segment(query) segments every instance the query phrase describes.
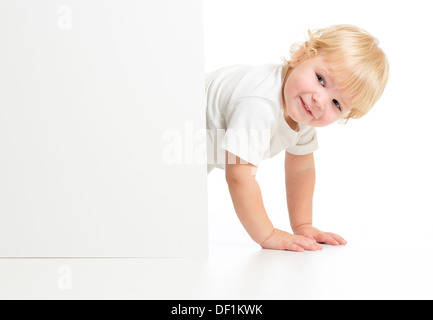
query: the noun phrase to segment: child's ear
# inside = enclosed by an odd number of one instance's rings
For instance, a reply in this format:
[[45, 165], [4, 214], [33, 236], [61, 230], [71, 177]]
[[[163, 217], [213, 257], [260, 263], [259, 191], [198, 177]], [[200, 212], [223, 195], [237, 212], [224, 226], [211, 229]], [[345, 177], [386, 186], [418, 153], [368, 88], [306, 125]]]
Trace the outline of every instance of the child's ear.
[[303, 60], [306, 54], [306, 47], [309, 45], [306, 43], [292, 55], [292, 59], [289, 62], [291, 67], [295, 67], [297, 64]]
[[303, 60], [305, 53], [303, 49], [300, 49], [294, 54], [292, 58], [289, 62], [291, 67], [293, 68], [297, 66]]
[[311, 52], [312, 51], [308, 49], [309, 45], [308, 42], [305, 42], [304, 45], [293, 54], [292, 58], [289, 62], [291, 67], [294, 67], [299, 63], [309, 58], [310, 58]]
[[290, 66], [293, 68], [296, 66], [299, 62], [300, 61], [291, 59], [289, 62]]

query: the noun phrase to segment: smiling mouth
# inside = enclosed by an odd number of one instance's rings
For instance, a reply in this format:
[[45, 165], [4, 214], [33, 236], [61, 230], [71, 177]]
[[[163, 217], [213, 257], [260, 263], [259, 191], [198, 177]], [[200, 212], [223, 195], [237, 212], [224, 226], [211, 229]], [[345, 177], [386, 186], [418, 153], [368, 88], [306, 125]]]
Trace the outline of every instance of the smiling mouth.
[[302, 104], [305, 109], [310, 115], [314, 117], [310, 109], [309, 108], [304, 102], [302, 98], [300, 98]]

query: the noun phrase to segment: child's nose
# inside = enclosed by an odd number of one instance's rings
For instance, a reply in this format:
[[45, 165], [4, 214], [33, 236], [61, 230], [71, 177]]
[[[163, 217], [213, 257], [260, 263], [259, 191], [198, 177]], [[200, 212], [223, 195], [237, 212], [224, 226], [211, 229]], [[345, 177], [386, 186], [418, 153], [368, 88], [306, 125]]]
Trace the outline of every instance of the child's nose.
[[324, 110], [326, 106], [326, 99], [325, 94], [321, 94], [315, 93], [317, 94], [313, 94], [312, 99], [314, 103], [314, 105], [317, 109]]

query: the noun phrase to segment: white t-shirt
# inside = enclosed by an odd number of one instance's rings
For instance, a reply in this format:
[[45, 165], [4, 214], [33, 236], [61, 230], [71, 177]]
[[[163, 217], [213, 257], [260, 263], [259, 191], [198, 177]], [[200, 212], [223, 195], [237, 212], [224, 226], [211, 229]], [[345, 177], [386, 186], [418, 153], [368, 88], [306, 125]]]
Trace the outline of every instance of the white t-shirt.
[[299, 123], [299, 132], [292, 130], [285, 120], [284, 115], [282, 96], [283, 76], [283, 65], [273, 64], [269, 64], [255, 67], [239, 65], [231, 66], [220, 69], [206, 75], [207, 119], [207, 139], [208, 173], [215, 167], [225, 169], [225, 150], [256, 166], [263, 160], [274, 156], [283, 150], [296, 155], [302, 155], [314, 152], [318, 147], [316, 129]]

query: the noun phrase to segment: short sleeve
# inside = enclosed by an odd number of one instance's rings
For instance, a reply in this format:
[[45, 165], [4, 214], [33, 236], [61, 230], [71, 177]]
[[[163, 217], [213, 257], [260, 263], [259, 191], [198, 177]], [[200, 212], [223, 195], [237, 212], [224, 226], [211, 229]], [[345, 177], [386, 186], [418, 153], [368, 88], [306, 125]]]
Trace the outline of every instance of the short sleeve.
[[317, 150], [318, 148], [318, 142], [316, 129], [314, 127], [306, 126], [302, 128], [301, 127], [302, 132], [298, 141], [296, 145], [286, 148], [286, 152], [296, 155], [305, 155], [313, 152]]
[[269, 106], [272, 102], [259, 98], [250, 97], [240, 99], [232, 106], [231, 111], [226, 116], [227, 127], [221, 147], [227, 151], [252, 164], [258, 166], [262, 160], [269, 157], [271, 136], [272, 128], [276, 122], [275, 115], [273, 111], [274, 106]]

